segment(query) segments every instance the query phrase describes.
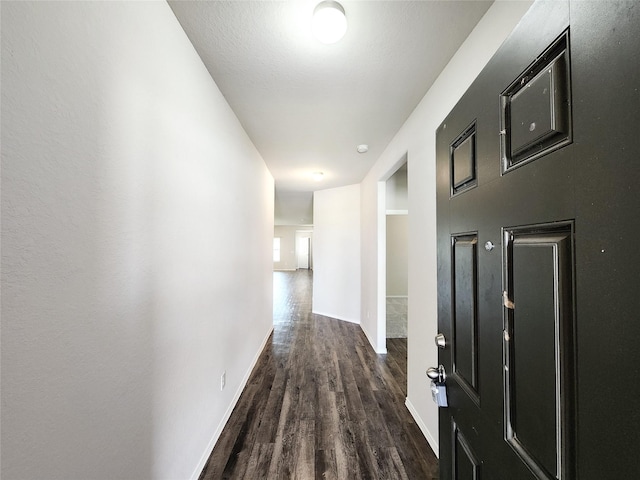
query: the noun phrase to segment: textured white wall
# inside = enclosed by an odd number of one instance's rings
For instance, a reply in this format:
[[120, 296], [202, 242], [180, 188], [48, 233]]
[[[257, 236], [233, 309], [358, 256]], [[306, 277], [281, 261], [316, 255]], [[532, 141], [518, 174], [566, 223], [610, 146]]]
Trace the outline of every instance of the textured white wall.
[[[197, 475], [272, 324], [273, 179], [165, 2], [2, 2], [2, 479], [185, 479]], [[226, 369], [227, 389], [220, 391], [220, 375]]]
[[360, 323], [360, 291], [361, 287], [360, 266], [361, 257], [360, 246], [360, 184], [314, 192], [314, 222], [313, 247], [314, 265], [313, 312], [339, 319]]
[[384, 292], [384, 276], [379, 275], [381, 261], [384, 257], [379, 248], [385, 246], [384, 231], [379, 227], [384, 221], [384, 204], [380, 199], [385, 193], [383, 181], [396, 169], [398, 160], [408, 153], [409, 212], [409, 291], [408, 384], [407, 404], [434, 450], [438, 452], [438, 426], [437, 409], [431, 398], [429, 386], [424, 373], [427, 367], [437, 365], [437, 353], [433, 338], [437, 332], [437, 292], [435, 166], [435, 130], [518, 22], [531, 3], [527, 1], [515, 2], [497, 1], [491, 7], [449, 63], [362, 182], [362, 237], [363, 241], [362, 292], [363, 330], [370, 332], [368, 336], [377, 351], [385, 351], [384, 338], [380, 334], [384, 320], [377, 314], [381, 311], [380, 292]]

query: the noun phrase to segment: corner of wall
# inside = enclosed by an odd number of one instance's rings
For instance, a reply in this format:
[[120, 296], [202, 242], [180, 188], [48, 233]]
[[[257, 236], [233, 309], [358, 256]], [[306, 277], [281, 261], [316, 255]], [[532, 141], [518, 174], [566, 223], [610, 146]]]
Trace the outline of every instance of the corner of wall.
[[356, 323], [361, 323], [361, 256], [360, 225], [361, 221], [360, 184], [316, 191], [314, 195], [314, 242], [313, 249], [314, 265], [313, 312]]

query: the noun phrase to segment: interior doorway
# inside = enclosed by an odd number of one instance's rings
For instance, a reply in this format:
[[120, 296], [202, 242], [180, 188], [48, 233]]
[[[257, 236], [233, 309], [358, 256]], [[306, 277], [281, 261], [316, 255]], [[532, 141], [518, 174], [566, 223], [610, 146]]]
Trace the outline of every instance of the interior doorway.
[[306, 269], [311, 270], [313, 269], [312, 250], [312, 230], [297, 230], [295, 234], [296, 265], [296, 269]]
[[386, 340], [389, 345], [389, 339], [402, 339], [406, 342], [408, 335], [408, 181], [408, 171], [406, 159], [388, 179], [385, 186], [386, 253], [385, 298]]
[[297, 252], [297, 269], [309, 269], [310, 265], [310, 238], [306, 237], [297, 239], [297, 244], [296, 248]]

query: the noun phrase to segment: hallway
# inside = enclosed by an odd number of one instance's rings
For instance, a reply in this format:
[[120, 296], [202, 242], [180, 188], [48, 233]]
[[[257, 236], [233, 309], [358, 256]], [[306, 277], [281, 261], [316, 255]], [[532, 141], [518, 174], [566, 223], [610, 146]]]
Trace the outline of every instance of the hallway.
[[389, 339], [387, 355], [376, 355], [358, 325], [311, 314], [312, 271], [300, 270], [296, 272], [274, 272], [274, 330], [201, 476], [201, 480], [218, 479], [434, 479], [438, 477], [437, 459], [404, 405], [406, 394], [406, 339]]

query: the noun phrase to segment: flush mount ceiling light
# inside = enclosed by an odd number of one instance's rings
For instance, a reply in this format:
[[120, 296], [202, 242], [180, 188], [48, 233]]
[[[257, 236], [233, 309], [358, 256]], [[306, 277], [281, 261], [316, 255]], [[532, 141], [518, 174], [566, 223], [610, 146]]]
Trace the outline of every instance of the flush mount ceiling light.
[[357, 146], [357, 152], [360, 153], [365, 153], [367, 152], [369, 148], [367, 144], [362, 144]]
[[323, 172], [314, 172], [312, 175], [314, 180], [317, 181], [321, 181], [323, 178]]
[[312, 31], [315, 37], [324, 44], [331, 44], [335, 43], [343, 37], [347, 29], [347, 22], [344, 9], [340, 3], [332, 0], [324, 0], [315, 7], [312, 20]]

